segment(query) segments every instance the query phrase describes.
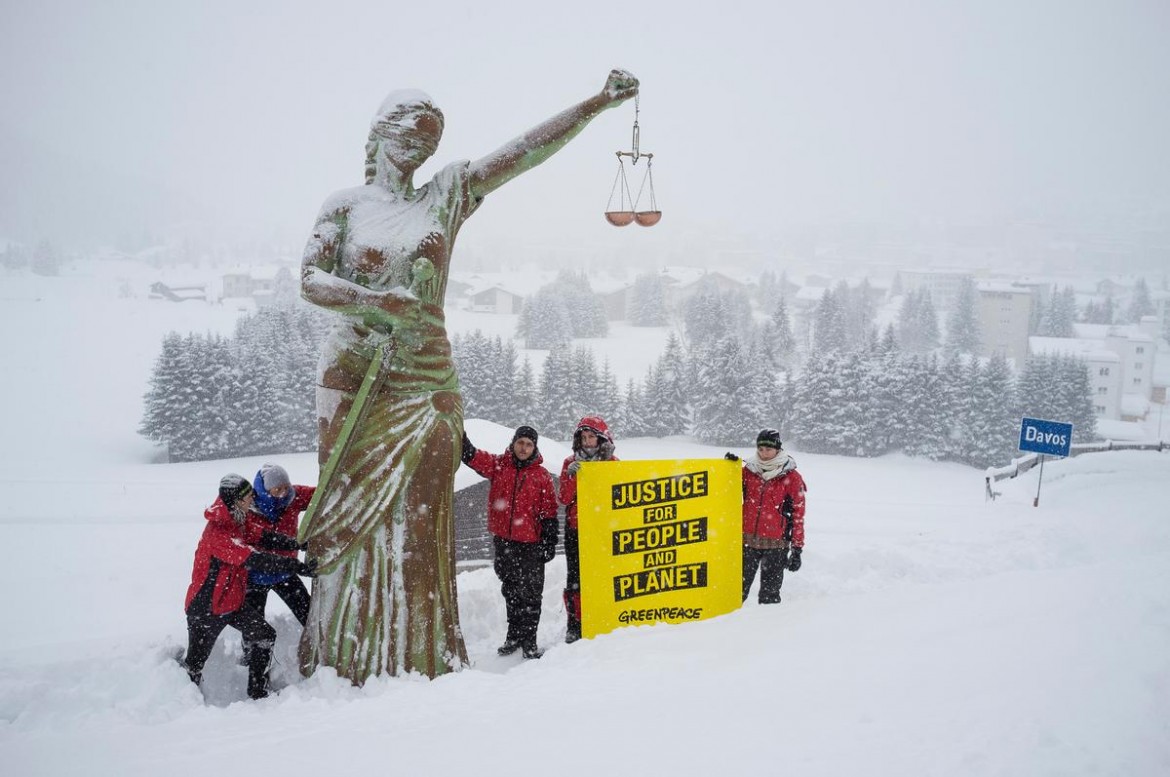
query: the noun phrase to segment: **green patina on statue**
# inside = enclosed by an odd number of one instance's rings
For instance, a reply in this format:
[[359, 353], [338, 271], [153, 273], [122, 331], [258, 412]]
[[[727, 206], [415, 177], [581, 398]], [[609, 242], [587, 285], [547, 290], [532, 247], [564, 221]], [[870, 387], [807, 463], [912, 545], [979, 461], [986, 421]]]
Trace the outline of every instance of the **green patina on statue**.
[[548, 120], [477, 162], [453, 162], [416, 190], [412, 174], [436, 151], [445, 119], [426, 94], [412, 90], [390, 93], [373, 119], [367, 141], [366, 185], [334, 193], [323, 205], [303, 259], [302, 294], [306, 300], [340, 314], [322, 352], [318, 373], [319, 457], [322, 467], [317, 495], [301, 527], [301, 537], [320, 566], [300, 650], [301, 669], [306, 675], [325, 665], [359, 685], [372, 675], [417, 672], [433, 677], [465, 666], [467, 658], [458, 622], [453, 537], [454, 476], [460, 462], [463, 410], [442, 308], [452, 248], [459, 229], [488, 193], [552, 156], [602, 111], [635, 96], [639, 83], [630, 73], [614, 70], [602, 91]]

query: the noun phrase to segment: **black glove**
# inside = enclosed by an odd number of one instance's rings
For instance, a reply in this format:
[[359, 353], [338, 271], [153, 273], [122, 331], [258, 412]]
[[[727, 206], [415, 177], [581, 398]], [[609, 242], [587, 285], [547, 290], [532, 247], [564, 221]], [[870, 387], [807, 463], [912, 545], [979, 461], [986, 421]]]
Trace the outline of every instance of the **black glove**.
[[740, 457], [735, 454], [731, 452], [724, 453], [724, 459], [731, 461], [736, 462], [740, 461]]
[[790, 549], [787, 567], [788, 571], [795, 572], [801, 568], [801, 558], [802, 548], [798, 547], [794, 547]]
[[293, 551], [301, 549], [295, 538], [273, 531], [269, 530], [263, 532], [261, 537], [256, 547], [263, 550], [288, 551]]
[[318, 559], [312, 558], [298, 564], [296, 574], [303, 577], [315, 578], [317, 574]]
[[294, 557], [282, 556], [260, 551], [253, 551], [244, 562], [243, 566], [250, 570], [268, 574], [281, 573], [296, 573], [301, 565], [300, 561]]
[[464, 464], [469, 464], [476, 453], [477, 449], [472, 444], [464, 430], [462, 437], [462, 448], [461, 459]]
[[552, 561], [556, 554], [556, 549], [559, 537], [559, 523], [556, 517], [541, 520], [541, 538], [542, 560], [546, 563]]

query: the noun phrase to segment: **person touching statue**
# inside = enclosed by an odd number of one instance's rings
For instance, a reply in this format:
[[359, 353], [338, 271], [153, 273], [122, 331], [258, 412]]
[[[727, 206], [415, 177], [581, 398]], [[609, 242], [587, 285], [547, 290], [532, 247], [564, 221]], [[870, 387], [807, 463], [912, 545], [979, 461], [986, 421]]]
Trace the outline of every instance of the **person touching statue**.
[[453, 483], [462, 449], [463, 408], [442, 309], [454, 242], [463, 224], [491, 192], [552, 156], [599, 114], [638, 94], [638, 80], [625, 71], [613, 70], [602, 90], [556, 115], [477, 161], [458, 161], [444, 167], [416, 189], [413, 174], [436, 151], [444, 126], [444, 116], [427, 94], [412, 90], [391, 92], [374, 115], [366, 146], [365, 185], [336, 192], [325, 201], [303, 257], [302, 297], [339, 315], [322, 351], [316, 382], [321, 473], [317, 503], [303, 521], [300, 538], [320, 565], [299, 656], [304, 674], [328, 665], [358, 685], [371, 675], [418, 672], [432, 677], [465, 666], [467, 658], [458, 623], [453, 542]]

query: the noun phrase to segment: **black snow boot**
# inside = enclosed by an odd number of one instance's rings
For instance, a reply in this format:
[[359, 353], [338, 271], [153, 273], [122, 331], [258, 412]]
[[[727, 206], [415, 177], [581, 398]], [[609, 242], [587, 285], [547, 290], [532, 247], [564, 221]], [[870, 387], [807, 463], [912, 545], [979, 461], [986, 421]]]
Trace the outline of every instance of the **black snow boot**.
[[268, 668], [271, 655], [271, 648], [253, 646], [250, 651], [249, 660], [248, 696], [252, 699], [262, 699], [268, 697]]

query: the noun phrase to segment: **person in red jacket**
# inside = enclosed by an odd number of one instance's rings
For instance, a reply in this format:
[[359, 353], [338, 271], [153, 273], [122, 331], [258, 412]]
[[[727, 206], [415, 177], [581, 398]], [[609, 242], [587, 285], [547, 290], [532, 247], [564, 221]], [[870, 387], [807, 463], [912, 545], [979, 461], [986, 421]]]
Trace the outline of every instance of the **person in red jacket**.
[[509, 655], [521, 649], [525, 658], [541, 658], [537, 638], [544, 584], [544, 564], [554, 558], [558, 539], [557, 504], [552, 476], [542, 465], [543, 459], [537, 447], [538, 434], [531, 426], [519, 426], [505, 454], [494, 455], [475, 448], [464, 432], [462, 461], [490, 482], [488, 502], [488, 528], [493, 536], [494, 554], [494, 569], [502, 584], [501, 590], [506, 604], [508, 626], [507, 637], [497, 652], [501, 655]]
[[[760, 572], [759, 604], [779, 603], [784, 569], [794, 572], [800, 569], [804, 541], [805, 485], [803, 478], [796, 470], [796, 462], [782, 447], [778, 430], [767, 428], [758, 434], [756, 455], [744, 460], [742, 472], [743, 498], [743, 577], [742, 600], [746, 602], [758, 568]], [[729, 452], [726, 457], [732, 460], [739, 458]]]
[[247, 513], [254, 503], [253, 489], [246, 479], [235, 473], [221, 478], [218, 497], [203, 513], [207, 522], [195, 552], [192, 579], [187, 591], [184, 605], [188, 624], [188, 647], [183, 663], [192, 681], [197, 685], [201, 682], [203, 668], [220, 633], [228, 625], [240, 631], [249, 657], [248, 695], [255, 700], [267, 696], [268, 666], [276, 632], [264, 619], [263, 612], [244, 606], [247, 570], [285, 571], [312, 576], [315, 565], [301, 563], [297, 559], [257, 551], [247, 544], [244, 529]]
[[577, 512], [577, 486], [576, 477], [580, 463], [594, 461], [616, 461], [613, 438], [605, 421], [599, 416], [585, 416], [578, 423], [574, 432], [572, 448], [573, 453], [564, 460], [559, 480], [559, 500], [565, 507], [565, 532], [566, 584], [564, 595], [567, 616], [566, 643], [576, 642], [581, 636], [581, 609], [580, 576]]
[[[291, 558], [296, 558], [298, 550], [302, 549], [296, 540], [300, 515], [307, 509], [315, 491], [315, 487], [292, 484], [286, 470], [277, 464], [265, 463], [258, 472], [253, 482], [255, 501], [246, 518], [245, 535], [247, 543], [255, 548]], [[310, 604], [310, 594], [298, 576], [292, 572], [268, 572], [254, 569], [249, 570], [245, 606], [265, 612], [269, 591], [274, 591], [285, 603], [301, 625], [305, 626]]]

